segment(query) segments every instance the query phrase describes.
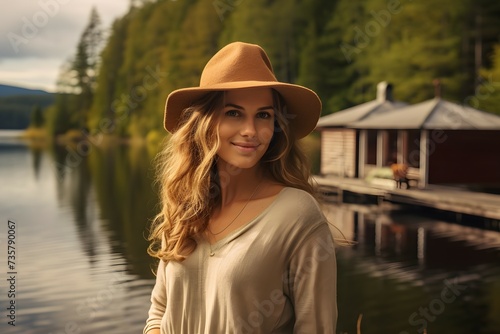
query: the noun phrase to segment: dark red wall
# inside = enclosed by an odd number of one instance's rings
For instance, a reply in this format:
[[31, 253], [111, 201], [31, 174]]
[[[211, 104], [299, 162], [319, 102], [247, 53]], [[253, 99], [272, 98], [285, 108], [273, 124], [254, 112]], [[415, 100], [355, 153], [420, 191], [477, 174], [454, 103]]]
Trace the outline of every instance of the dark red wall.
[[429, 161], [429, 183], [438, 184], [438, 183], [475, 184], [500, 184], [500, 131], [474, 130], [467, 131], [463, 130], [451, 131], [433, 130], [429, 132], [429, 144], [428, 148], [430, 152]]

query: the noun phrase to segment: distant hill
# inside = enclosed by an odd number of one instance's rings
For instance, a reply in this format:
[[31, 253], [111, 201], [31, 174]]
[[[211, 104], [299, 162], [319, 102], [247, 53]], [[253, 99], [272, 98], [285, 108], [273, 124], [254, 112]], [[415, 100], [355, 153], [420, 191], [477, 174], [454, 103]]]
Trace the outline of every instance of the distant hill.
[[0, 97], [6, 96], [10, 96], [31, 95], [42, 95], [51, 94], [51, 93], [38, 89], [30, 89], [22, 87], [8, 85], [0, 84]]
[[31, 113], [36, 106], [40, 106], [43, 110], [55, 102], [55, 94], [41, 90], [37, 90], [20, 87], [5, 85], [0, 84], [0, 129], [24, 129], [28, 127], [30, 122]]

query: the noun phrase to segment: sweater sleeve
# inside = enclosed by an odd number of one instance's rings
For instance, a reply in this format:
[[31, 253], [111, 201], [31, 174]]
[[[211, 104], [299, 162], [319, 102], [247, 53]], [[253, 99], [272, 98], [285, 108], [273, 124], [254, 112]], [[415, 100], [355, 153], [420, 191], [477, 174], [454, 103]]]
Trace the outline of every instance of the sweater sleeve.
[[151, 305], [148, 314], [148, 318], [146, 322], [146, 325], [143, 331], [144, 334], [150, 330], [156, 328], [160, 329], [162, 319], [166, 309], [166, 291], [165, 272], [166, 262], [161, 259], [158, 267], [155, 286], [152, 291], [151, 298]]
[[291, 294], [291, 299], [294, 305], [295, 317], [294, 333], [335, 333], [337, 318], [337, 272], [335, 251], [333, 239], [330, 229], [326, 223], [322, 223], [309, 234], [298, 247], [292, 256], [289, 269], [289, 290]]

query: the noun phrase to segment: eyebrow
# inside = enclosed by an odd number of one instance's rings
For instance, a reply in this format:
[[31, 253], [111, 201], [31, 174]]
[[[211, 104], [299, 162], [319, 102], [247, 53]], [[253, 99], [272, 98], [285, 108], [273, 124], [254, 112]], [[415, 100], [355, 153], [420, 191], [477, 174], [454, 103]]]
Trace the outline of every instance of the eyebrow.
[[[243, 110], [245, 109], [241, 106], [235, 104], [229, 103], [224, 106], [226, 107], [232, 107], [238, 109]], [[274, 111], [274, 107], [272, 106], [266, 106], [258, 108], [259, 111], [264, 110], [273, 109]]]

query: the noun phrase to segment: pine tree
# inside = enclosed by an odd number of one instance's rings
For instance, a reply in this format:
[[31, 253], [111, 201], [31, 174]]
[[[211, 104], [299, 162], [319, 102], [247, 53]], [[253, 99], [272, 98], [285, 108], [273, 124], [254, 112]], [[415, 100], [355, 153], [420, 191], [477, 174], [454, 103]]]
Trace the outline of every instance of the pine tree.
[[36, 105], [33, 109], [31, 115], [30, 127], [39, 128], [43, 127], [45, 121], [42, 109], [39, 105]]
[[317, 92], [322, 100], [324, 101], [330, 97], [329, 92], [323, 89], [323, 81], [325, 76], [324, 65], [322, 62], [321, 55], [323, 48], [321, 44], [321, 38], [325, 31], [326, 24], [329, 20], [338, 1], [330, 1], [326, 3], [316, 0], [311, 0], [300, 3], [297, 18], [297, 23], [294, 24], [296, 33], [296, 47], [298, 54], [298, 74], [297, 83], [305, 86]]
[[127, 35], [127, 28], [129, 21], [129, 15], [117, 20], [113, 23], [110, 36], [105, 47], [102, 52], [98, 76], [96, 80], [96, 88], [88, 119], [88, 127], [92, 133], [110, 133], [114, 132], [116, 126], [115, 121], [119, 96], [117, 96], [117, 88], [121, 80], [119, 73], [121, 67], [123, 63], [123, 57]]
[[224, 30], [221, 37], [221, 45], [225, 45], [234, 41], [240, 41], [258, 44], [265, 49], [272, 62], [276, 76], [280, 80], [289, 82], [293, 82], [297, 80], [298, 72], [298, 53], [294, 26], [297, 22], [298, 9], [295, 1], [281, 0], [272, 1], [264, 0], [257, 0], [253, 1], [243, 1], [233, 8], [233, 10], [224, 22]]
[[79, 115], [76, 102], [76, 90], [73, 83], [72, 64], [72, 60], [68, 60], [61, 66], [56, 84], [57, 88], [57, 92], [54, 105], [48, 109], [46, 117], [46, 122], [49, 133], [53, 135], [60, 135], [66, 133], [69, 129], [77, 128], [78, 124]]
[[464, 26], [461, 37], [462, 41], [462, 61], [463, 71], [467, 76], [467, 80], [464, 84], [463, 91], [463, 96], [473, 94], [478, 86], [482, 84], [481, 69], [490, 68], [493, 64], [492, 62], [495, 46], [498, 41], [498, 37], [500, 22], [500, 2], [493, 0], [467, 0], [467, 9], [464, 16], [463, 22]]
[[364, 6], [358, 2], [347, 0], [339, 0], [331, 11], [328, 19], [318, 40], [318, 55], [319, 69], [321, 74], [320, 81], [318, 85], [318, 92], [323, 99], [324, 103], [323, 113], [326, 114], [341, 110], [352, 105], [354, 97], [360, 92], [355, 90], [351, 90], [352, 85], [358, 77], [362, 76], [361, 70], [355, 66], [358, 56], [361, 57], [365, 51], [364, 49], [368, 44], [358, 32], [359, 28], [364, 20]]
[[464, 101], [465, 105], [487, 111], [500, 115], [500, 44], [497, 44], [494, 49], [493, 57], [490, 58], [493, 64], [491, 69], [483, 69], [481, 72], [481, 77], [479, 81], [479, 85], [473, 94], [469, 95]]
[[173, 66], [182, 74], [174, 77], [175, 84], [177, 88], [195, 86], [199, 84], [201, 73], [206, 63], [214, 53], [219, 50], [218, 39], [223, 26], [219, 18], [214, 9], [213, 0], [199, 0], [191, 6], [178, 32], [179, 39], [176, 44], [177, 47], [171, 51], [174, 61]]
[[351, 83], [349, 90], [354, 105], [374, 98], [376, 84], [381, 81], [389, 81], [395, 85], [395, 98], [413, 103], [432, 98], [433, 94], [432, 80], [438, 78], [444, 83], [444, 97], [453, 100], [460, 100], [462, 83], [467, 79], [462, 72], [460, 57], [462, 22], [466, 8], [464, 4], [448, 0], [443, 0], [438, 4], [430, 0], [423, 0], [416, 2], [407, 2], [390, 11], [386, 1], [380, 0], [371, 0], [364, 4], [365, 14], [357, 32], [365, 42], [361, 51], [357, 54], [352, 66], [358, 77]]
[[100, 50], [103, 39], [100, 19], [96, 9], [92, 8], [89, 21], [83, 33], [77, 46], [77, 51], [74, 59], [72, 68], [75, 74], [76, 81], [75, 86], [78, 92], [77, 107], [77, 111], [80, 116], [79, 124], [80, 128], [85, 129], [87, 125], [87, 115], [91, 106], [95, 87], [98, 67], [98, 63]]

